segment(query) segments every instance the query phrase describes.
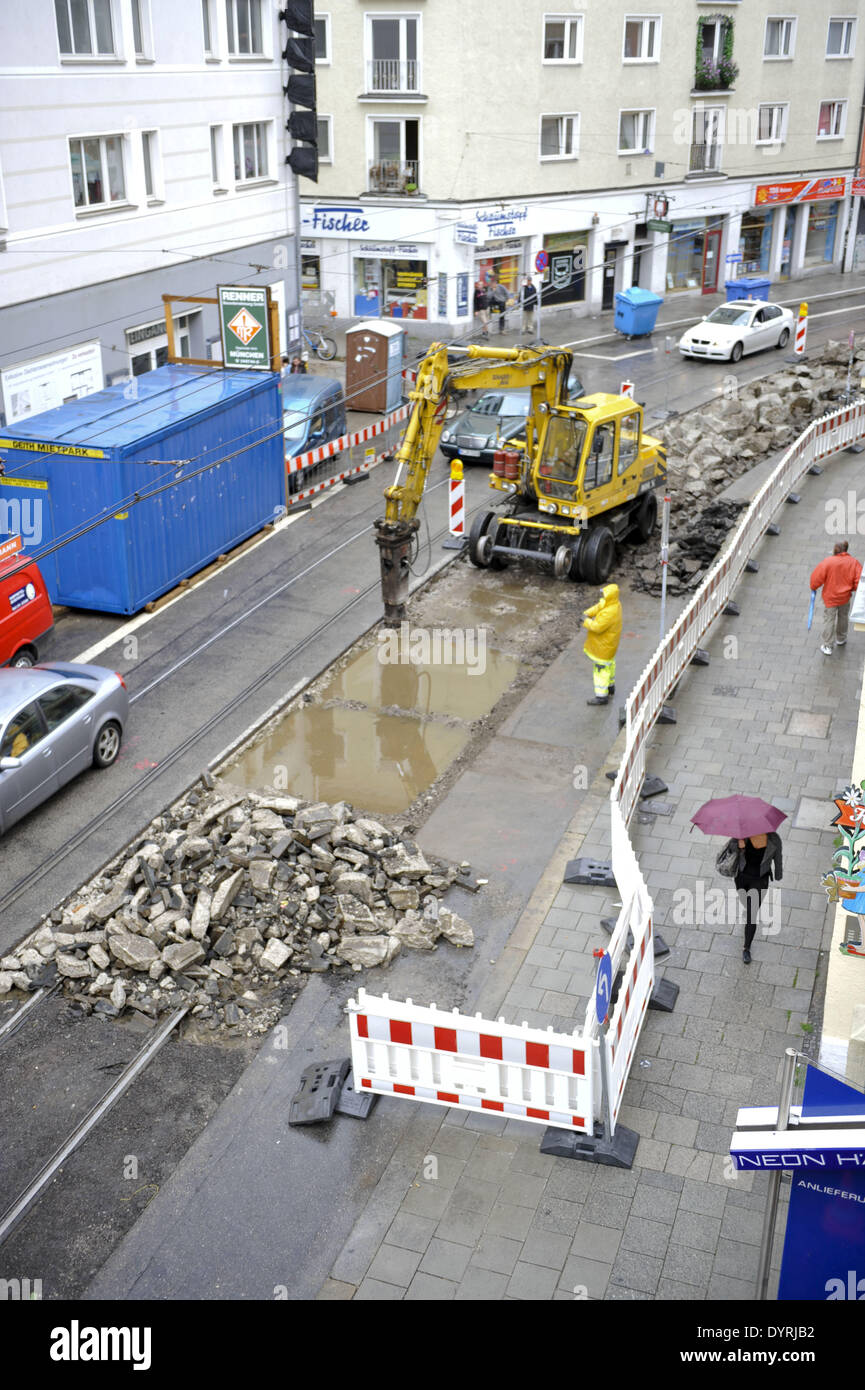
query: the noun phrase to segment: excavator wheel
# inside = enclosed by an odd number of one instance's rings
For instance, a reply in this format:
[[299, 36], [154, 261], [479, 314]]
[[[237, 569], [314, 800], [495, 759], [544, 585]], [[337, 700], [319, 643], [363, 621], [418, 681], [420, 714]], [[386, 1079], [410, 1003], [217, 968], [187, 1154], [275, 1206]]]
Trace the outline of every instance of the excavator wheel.
[[650, 538], [657, 524], [658, 510], [657, 497], [654, 491], [645, 493], [634, 515], [636, 536], [640, 542], [645, 542]]
[[468, 552], [471, 563], [477, 567], [499, 570], [505, 567], [505, 562], [501, 557], [491, 555], [498, 523], [494, 512], [490, 511], [479, 514], [475, 519], [470, 530]]
[[556, 578], [579, 582], [582, 576], [582, 563], [581, 559], [582, 545], [582, 533], [559, 546], [556, 552], [554, 562], [554, 573]]
[[608, 580], [615, 561], [615, 541], [612, 533], [606, 526], [596, 526], [590, 530], [587, 538], [581, 550], [581, 565], [583, 581], [592, 585], [602, 585]]

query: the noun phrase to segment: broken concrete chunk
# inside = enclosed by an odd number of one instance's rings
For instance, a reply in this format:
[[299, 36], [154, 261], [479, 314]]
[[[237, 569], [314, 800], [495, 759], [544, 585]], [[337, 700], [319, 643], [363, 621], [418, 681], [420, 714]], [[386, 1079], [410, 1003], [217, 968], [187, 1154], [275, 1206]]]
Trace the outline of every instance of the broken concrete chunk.
[[214, 892], [211, 907], [211, 920], [217, 922], [221, 920], [233, 901], [241, 886], [244, 876], [242, 868], [229, 876]]
[[367, 935], [359, 937], [344, 936], [340, 939], [337, 949], [338, 956], [355, 968], [372, 967], [388, 964], [400, 950], [400, 941], [392, 935]]
[[70, 955], [58, 952], [55, 958], [58, 973], [67, 978], [90, 978], [93, 974], [93, 966], [89, 960], [82, 960]]
[[162, 960], [172, 971], [179, 972], [199, 963], [205, 959], [205, 953], [198, 941], [190, 940], [172, 944], [164, 948], [162, 952]]
[[211, 921], [212, 893], [208, 888], [201, 888], [198, 893], [190, 922], [190, 933], [193, 938], [200, 941], [207, 933]]
[[353, 896], [369, 906], [373, 905], [373, 889], [369, 879], [366, 875], [356, 872], [343, 872], [334, 881], [333, 886], [337, 895], [346, 894]]
[[88, 948], [87, 954], [96, 967], [101, 970], [107, 969], [110, 964], [110, 957], [105, 948], [97, 943]]
[[268, 970], [276, 971], [280, 969], [292, 955], [292, 951], [280, 940], [273, 937], [259, 957], [259, 965]]
[[277, 866], [273, 859], [254, 859], [250, 865], [249, 872], [250, 883], [256, 895], [263, 897], [269, 895], [274, 881]]
[[412, 949], [423, 950], [431, 950], [435, 948], [436, 939], [440, 933], [437, 926], [427, 921], [404, 919], [390, 929], [390, 936], [400, 941], [402, 945]]
[[403, 843], [398, 843], [382, 851], [381, 856], [381, 864], [386, 874], [392, 878], [406, 877], [410, 879], [416, 879], [421, 878], [430, 873], [430, 867], [422, 853], [410, 854]]
[[145, 971], [159, 958], [158, 950], [149, 938], [136, 935], [124, 930], [113, 932], [108, 939], [108, 948], [111, 954], [124, 965], [136, 970]]
[[439, 925], [443, 936], [454, 945], [461, 946], [473, 946], [474, 942], [473, 930], [462, 918], [445, 906], [441, 906], [439, 913]]

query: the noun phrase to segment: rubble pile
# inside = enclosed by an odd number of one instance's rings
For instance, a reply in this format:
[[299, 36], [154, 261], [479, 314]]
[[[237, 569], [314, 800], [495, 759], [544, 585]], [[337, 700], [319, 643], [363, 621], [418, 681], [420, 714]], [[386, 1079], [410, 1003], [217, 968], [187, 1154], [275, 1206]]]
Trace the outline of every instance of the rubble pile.
[[[671, 539], [669, 547], [667, 589], [671, 595], [683, 594], [697, 588], [720, 550], [728, 532], [736, 523], [741, 512], [747, 508], [747, 502], [716, 498], [705, 506], [690, 522], [686, 522], [675, 539]], [[657, 554], [648, 553], [643, 546], [634, 556], [637, 586], [647, 592], [660, 595], [661, 589], [660, 567]]]
[[132, 854], [50, 915], [13, 953], [0, 959], [0, 995], [16, 988], [28, 990], [56, 970], [69, 994], [85, 1009], [114, 1018], [128, 1008], [154, 1018], [182, 1003], [192, 1004], [191, 1014], [211, 1029], [244, 1025], [249, 1032], [263, 1032], [274, 1020], [268, 997], [289, 978], [344, 965], [359, 969], [389, 963], [402, 948], [432, 950], [440, 938], [460, 947], [473, 945], [472, 928], [440, 901], [461, 870], [428, 861], [415, 844], [341, 802], [311, 804], [290, 796], [198, 789], [153, 823]]

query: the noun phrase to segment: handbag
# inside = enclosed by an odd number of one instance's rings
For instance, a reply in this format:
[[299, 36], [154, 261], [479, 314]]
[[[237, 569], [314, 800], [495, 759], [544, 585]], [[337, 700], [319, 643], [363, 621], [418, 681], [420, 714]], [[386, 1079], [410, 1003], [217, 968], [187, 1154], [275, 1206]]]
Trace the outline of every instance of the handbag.
[[720, 851], [716, 859], [716, 868], [719, 874], [725, 877], [734, 877], [739, 867], [740, 851], [736, 841], [731, 839]]

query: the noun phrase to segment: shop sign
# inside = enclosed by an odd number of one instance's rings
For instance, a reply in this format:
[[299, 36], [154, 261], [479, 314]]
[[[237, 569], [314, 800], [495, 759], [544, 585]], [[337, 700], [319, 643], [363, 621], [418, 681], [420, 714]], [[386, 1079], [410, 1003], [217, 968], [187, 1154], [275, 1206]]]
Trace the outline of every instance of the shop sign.
[[493, 247], [496, 255], [500, 256], [508, 252], [521, 252], [523, 248], [523, 243], [522, 239], [514, 239], [514, 240], [499, 242], [486, 242], [481, 249], [481, 254], [483, 258], [487, 258], [493, 253], [492, 249]]
[[468, 273], [459, 273], [457, 276], [457, 315], [462, 318], [468, 314], [468, 294], [469, 278]]
[[673, 229], [673, 223], [659, 219], [649, 219], [647, 222], [647, 230], [665, 233], [670, 233]]
[[370, 223], [364, 209], [354, 206], [326, 206], [316, 205], [302, 208], [301, 223], [303, 230], [320, 234], [335, 233], [362, 235], [370, 230]]
[[852, 179], [851, 188], [851, 196], [865, 196], [865, 177], [856, 177]]
[[166, 324], [165, 319], [136, 329], [126, 330], [125, 334], [128, 346], [133, 346], [148, 340], [166, 336]]
[[268, 316], [268, 297], [266, 287], [234, 286], [217, 286], [224, 367], [263, 370], [270, 370], [270, 340]]
[[526, 220], [528, 213], [527, 205], [520, 207], [504, 207], [490, 209], [486, 208], [477, 210], [475, 216], [476, 222], [482, 224], [494, 224], [504, 221], [517, 222]]
[[300, 245], [301, 251], [317, 252], [319, 248], [317, 240], [307, 239], [301, 239]]
[[100, 341], [91, 341], [26, 362], [6, 367], [0, 373], [0, 382], [7, 425], [57, 407], [72, 398], [79, 398], [102, 389], [104, 384]]
[[454, 230], [455, 242], [460, 243], [474, 245], [479, 242], [479, 229], [476, 225], [457, 223]]
[[359, 247], [359, 254], [363, 256], [383, 256], [391, 258], [408, 258], [415, 259], [425, 255], [418, 245], [391, 242], [377, 243], [365, 243]]
[[581, 232], [567, 232], [544, 235], [544, 249], [548, 251], [563, 250], [571, 250], [575, 247], [587, 244], [588, 231]]
[[508, 220], [485, 224], [483, 229], [486, 241], [497, 241], [501, 239], [514, 237], [518, 230], [518, 226], [516, 222]]
[[846, 176], [833, 176], [822, 178], [793, 180], [791, 181], [756, 185], [753, 205], [758, 206], [769, 204], [778, 205], [823, 200], [835, 200], [844, 197], [846, 182]]

